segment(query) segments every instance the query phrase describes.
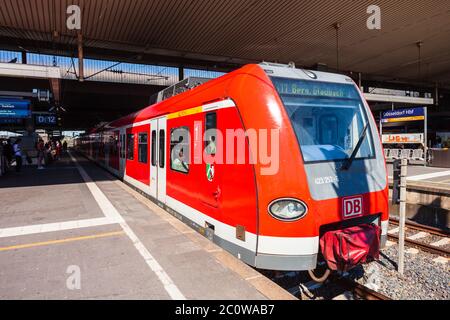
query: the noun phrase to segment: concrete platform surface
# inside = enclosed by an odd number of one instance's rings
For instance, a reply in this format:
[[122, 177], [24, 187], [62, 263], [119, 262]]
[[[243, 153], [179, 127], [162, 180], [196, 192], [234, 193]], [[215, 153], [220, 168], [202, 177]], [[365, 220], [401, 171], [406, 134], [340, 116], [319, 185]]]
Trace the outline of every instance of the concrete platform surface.
[[84, 158], [70, 154], [44, 170], [39, 170], [34, 166], [24, 167], [21, 173], [10, 172], [0, 180], [0, 299], [256, 299], [293, 299], [294, 297], [250, 267], [244, 264], [157, 206], [152, 202]]
[[[450, 189], [450, 168], [442, 168], [432, 167], [421, 165], [415, 165], [409, 164], [407, 170], [407, 181], [415, 181], [428, 182], [432, 184], [440, 185], [442, 188], [446, 188]], [[388, 175], [391, 180], [393, 173], [392, 169], [393, 167], [391, 163], [387, 164]]]

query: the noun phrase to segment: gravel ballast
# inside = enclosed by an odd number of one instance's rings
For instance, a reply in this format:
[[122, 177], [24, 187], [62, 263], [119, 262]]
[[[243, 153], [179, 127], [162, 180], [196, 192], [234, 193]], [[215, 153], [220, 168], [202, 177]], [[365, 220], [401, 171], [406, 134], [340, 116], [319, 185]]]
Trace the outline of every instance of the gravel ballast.
[[440, 259], [447, 262], [443, 263], [432, 261], [440, 256], [417, 250], [412, 250], [408, 247], [406, 247], [404, 271], [403, 277], [397, 272], [398, 252], [398, 245], [394, 244], [382, 250], [379, 261], [375, 261], [364, 265], [360, 268], [351, 271], [349, 275], [360, 283], [393, 299], [430, 300], [446, 300], [450, 299], [450, 272], [448, 259]]

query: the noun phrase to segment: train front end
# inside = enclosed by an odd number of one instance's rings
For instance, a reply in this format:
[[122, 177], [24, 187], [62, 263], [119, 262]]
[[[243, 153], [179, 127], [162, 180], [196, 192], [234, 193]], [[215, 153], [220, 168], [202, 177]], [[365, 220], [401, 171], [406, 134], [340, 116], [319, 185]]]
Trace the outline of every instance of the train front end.
[[275, 124], [277, 117], [283, 119], [279, 122], [280, 136], [280, 168], [274, 176], [260, 177], [260, 213], [257, 263], [260, 267], [282, 270], [315, 270], [319, 263], [332, 270], [347, 271], [358, 265], [378, 258], [379, 252], [386, 242], [388, 218], [388, 187], [385, 161], [377, 128], [369, 107], [353, 80], [343, 75], [268, 65], [260, 65], [272, 83], [278, 112], [273, 105], [267, 109]]

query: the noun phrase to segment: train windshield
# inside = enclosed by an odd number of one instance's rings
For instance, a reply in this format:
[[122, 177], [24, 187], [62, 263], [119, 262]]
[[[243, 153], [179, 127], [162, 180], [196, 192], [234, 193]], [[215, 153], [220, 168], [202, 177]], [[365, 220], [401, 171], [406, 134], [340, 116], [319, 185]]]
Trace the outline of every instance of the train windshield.
[[368, 118], [362, 101], [356, 88], [351, 84], [345, 84], [272, 77], [273, 82], [282, 100], [291, 122], [301, 148], [304, 162], [337, 161], [349, 159], [357, 146], [360, 139], [362, 140], [354, 157], [355, 159], [374, 158], [373, 140], [370, 128], [364, 133], [364, 129], [368, 122]]

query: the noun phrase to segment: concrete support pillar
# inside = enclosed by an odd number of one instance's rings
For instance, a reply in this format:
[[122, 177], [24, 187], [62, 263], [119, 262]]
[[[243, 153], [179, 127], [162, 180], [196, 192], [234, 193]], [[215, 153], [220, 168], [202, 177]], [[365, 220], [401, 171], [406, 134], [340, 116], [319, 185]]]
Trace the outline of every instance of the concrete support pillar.
[[182, 66], [178, 68], [178, 73], [179, 81], [183, 80], [184, 78], [184, 70], [183, 66]]

